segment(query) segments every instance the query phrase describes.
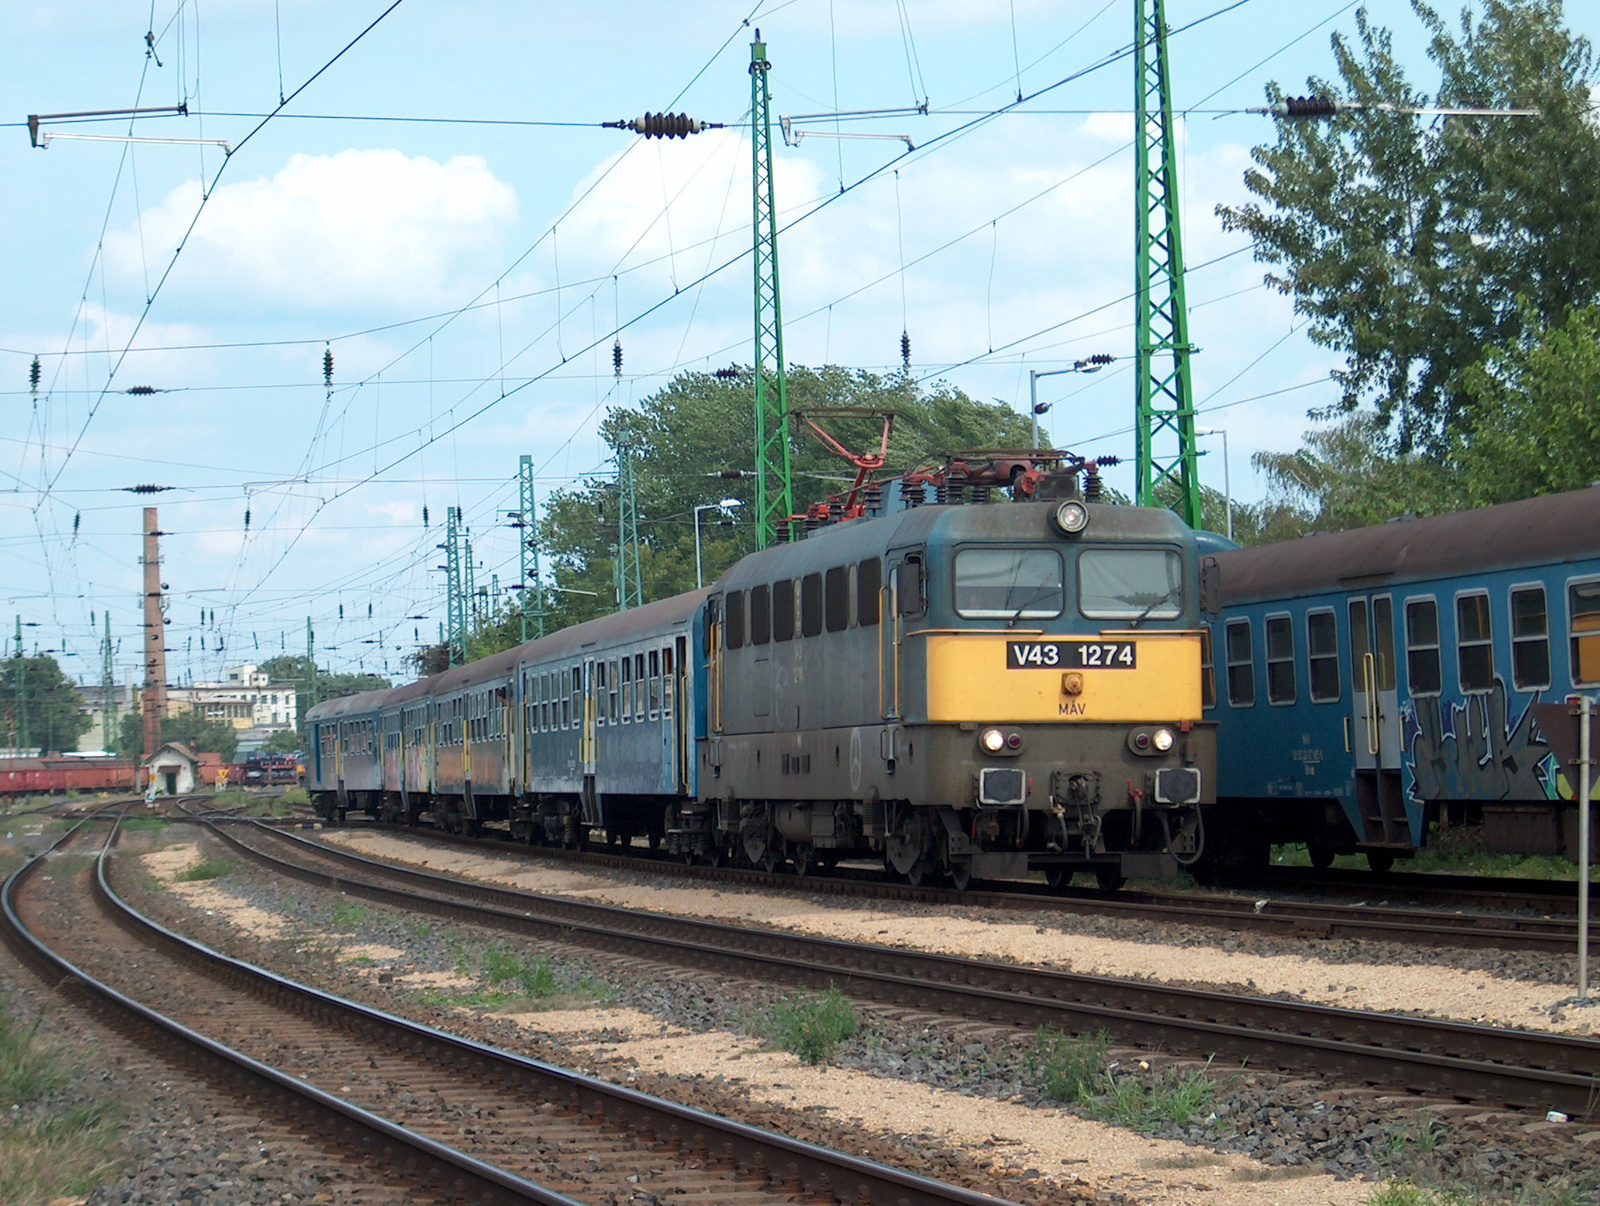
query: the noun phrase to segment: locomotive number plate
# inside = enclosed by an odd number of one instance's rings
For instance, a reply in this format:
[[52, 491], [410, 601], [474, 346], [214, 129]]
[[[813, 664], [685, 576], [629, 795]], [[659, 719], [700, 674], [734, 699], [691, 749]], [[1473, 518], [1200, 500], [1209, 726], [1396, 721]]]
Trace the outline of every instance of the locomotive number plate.
[[1088, 641], [1073, 640], [1035, 642], [1007, 641], [1007, 669], [1027, 670], [1032, 669], [1136, 669], [1136, 643], [1129, 641]]

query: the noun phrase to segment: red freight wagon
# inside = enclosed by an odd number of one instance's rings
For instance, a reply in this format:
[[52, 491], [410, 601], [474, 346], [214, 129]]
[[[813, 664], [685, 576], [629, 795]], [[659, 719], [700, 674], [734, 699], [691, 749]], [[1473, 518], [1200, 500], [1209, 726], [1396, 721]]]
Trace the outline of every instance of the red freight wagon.
[[132, 760], [104, 757], [74, 758], [0, 758], [0, 796], [14, 796], [82, 791], [135, 791], [136, 765]]

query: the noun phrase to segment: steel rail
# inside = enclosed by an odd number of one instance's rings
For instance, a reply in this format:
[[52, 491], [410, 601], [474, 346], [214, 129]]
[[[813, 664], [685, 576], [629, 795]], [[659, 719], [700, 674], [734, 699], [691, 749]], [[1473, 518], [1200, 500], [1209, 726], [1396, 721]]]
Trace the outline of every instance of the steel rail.
[[[6, 941], [19, 956], [91, 1006], [109, 1010], [116, 1024], [134, 1030], [170, 1058], [195, 1066], [202, 1078], [230, 1092], [266, 1097], [300, 1130], [391, 1167], [398, 1166], [425, 1189], [451, 1197], [468, 1197], [487, 1206], [502, 1203], [534, 1203], [538, 1206], [584, 1206], [575, 1200], [526, 1181], [409, 1130], [205, 1036], [119, 992], [55, 952], [26, 926], [16, 905], [17, 889], [82, 829], [83, 821], [11, 874], [0, 889], [0, 913]], [[93, 882], [97, 897], [109, 891], [104, 866], [117, 830], [111, 830], [98, 858]]]
[[[168, 946], [208, 972], [295, 1010], [412, 1052], [420, 1052], [467, 1077], [519, 1087], [530, 1097], [539, 1096], [595, 1119], [682, 1144], [684, 1150], [770, 1179], [776, 1189], [871, 1206], [1012, 1206], [1003, 1200], [754, 1127], [459, 1036], [323, 991], [211, 949], [144, 916], [116, 894], [105, 871], [104, 855], [95, 883], [107, 906], [140, 935]], [[572, 1200], [536, 1186], [551, 1206], [576, 1206]]]
[[[1095, 916], [1200, 926], [1240, 932], [1274, 933], [1294, 938], [1375, 940], [1450, 948], [1529, 950], [1559, 953], [1576, 952], [1576, 923], [1572, 919], [1488, 914], [1427, 913], [1363, 905], [1326, 904], [1195, 893], [1148, 894], [1071, 889], [1068, 894], [1026, 890], [1021, 885], [1008, 889], [920, 887], [864, 875], [797, 876], [740, 867], [714, 867], [605, 851], [516, 845], [510, 848], [539, 858], [636, 873], [673, 876], [731, 884], [865, 898]], [[430, 840], [483, 849], [481, 840], [422, 830]], [[353, 829], [374, 828], [415, 835], [419, 830], [377, 822], [349, 826]], [[510, 843], [497, 843], [493, 848], [506, 849]]]
[[1279, 1068], [1318, 1072], [1466, 1100], [1590, 1116], [1600, 1104], [1600, 1040], [1403, 1016], [1075, 973], [764, 930], [533, 894], [381, 862], [261, 825], [252, 829], [353, 869], [419, 886], [424, 892], [405, 890], [276, 858], [214, 825], [210, 829], [232, 848], [281, 874], [389, 904], [616, 953], [818, 988], [833, 983], [863, 999], [987, 1020], [1089, 1033], [1103, 1029], [1120, 1042]]

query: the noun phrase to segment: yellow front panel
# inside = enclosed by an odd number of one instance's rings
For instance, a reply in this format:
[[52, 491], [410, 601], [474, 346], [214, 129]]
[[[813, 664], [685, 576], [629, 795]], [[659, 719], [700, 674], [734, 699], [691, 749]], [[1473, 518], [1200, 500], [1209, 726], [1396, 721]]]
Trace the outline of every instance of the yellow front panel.
[[[927, 637], [927, 720], [940, 722], [1153, 721], [1201, 720], [1201, 638], [1199, 632], [1118, 634], [1115, 639], [1136, 644], [1136, 666], [1131, 669], [1082, 669], [1071, 673], [1058, 668], [1008, 669], [1007, 641], [1029, 640], [1024, 635], [936, 635]], [[1062, 691], [1067, 672], [1081, 676], [1081, 692], [1073, 696]], [[1053, 635], [1046, 640], [1078, 639]]]

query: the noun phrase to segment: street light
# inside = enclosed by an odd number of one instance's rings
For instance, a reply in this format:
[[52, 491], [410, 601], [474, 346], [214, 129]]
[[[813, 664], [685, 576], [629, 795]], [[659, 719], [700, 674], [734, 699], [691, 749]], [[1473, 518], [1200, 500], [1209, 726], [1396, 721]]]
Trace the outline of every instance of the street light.
[[702, 559], [700, 529], [700, 513], [705, 510], [716, 509], [727, 510], [742, 506], [742, 499], [726, 498], [716, 503], [699, 505], [693, 508], [697, 589], [703, 587]]
[[1227, 429], [1211, 428], [1196, 428], [1194, 434], [1198, 436], [1217, 435], [1221, 436], [1223, 443], [1223, 452], [1224, 486], [1226, 517], [1226, 535], [1231, 541], [1234, 535], [1229, 468]]
[[1039, 446], [1038, 416], [1050, 410], [1050, 404], [1040, 404], [1037, 399], [1037, 380], [1044, 377], [1073, 373], [1093, 373], [1113, 362], [1115, 358], [1105, 354], [1097, 354], [1077, 361], [1070, 367], [1054, 370], [1030, 370], [1030, 413], [1032, 428], [1032, 449], [1037, 450]]

